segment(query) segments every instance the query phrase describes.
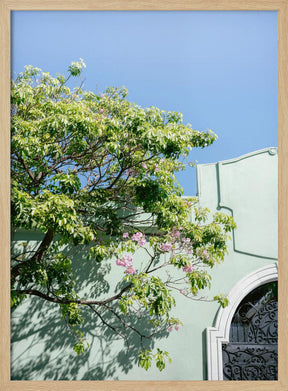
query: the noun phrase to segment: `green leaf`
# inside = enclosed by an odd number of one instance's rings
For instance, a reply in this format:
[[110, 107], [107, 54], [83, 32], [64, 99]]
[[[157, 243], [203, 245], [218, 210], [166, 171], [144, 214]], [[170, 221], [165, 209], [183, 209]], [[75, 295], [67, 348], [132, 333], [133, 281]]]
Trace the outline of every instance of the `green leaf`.
[[221, 306], [223, 308], [227, 307], [228, 303], [229, 305], [229, 301], [227, 297], [228, 296], [225, 296], [221, 294], [219, 295], [214, 296], [213, 300], [218, 302]]

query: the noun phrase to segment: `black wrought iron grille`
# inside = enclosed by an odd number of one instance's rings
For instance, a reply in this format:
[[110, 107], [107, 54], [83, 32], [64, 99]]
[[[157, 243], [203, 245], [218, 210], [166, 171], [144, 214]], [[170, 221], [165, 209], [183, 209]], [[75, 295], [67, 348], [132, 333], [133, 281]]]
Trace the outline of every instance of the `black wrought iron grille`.
[[248, 294], [238, 307], [233, 317], [230, 329], [229, 343], [222, 346], [223, 356], [223, 380], [277, 380], [278, 376], [278, 307], [277, 282], [273, 282], [259, 287]]

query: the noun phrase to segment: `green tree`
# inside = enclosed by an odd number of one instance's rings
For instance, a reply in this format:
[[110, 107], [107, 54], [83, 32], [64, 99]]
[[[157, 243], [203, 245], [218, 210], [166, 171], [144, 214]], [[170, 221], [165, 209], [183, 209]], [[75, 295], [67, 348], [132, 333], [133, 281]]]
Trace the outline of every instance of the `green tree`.
[[[209, 268], [222, 261], [227, 250], [226, 244], [229, 233], [235, 226], [232, 217], [219, 213], [208, 217], [209, 211], [198, 208], [196, 198], [181, 198], [182, 192], [174, 174], [185, 167], [183, 161], [193, 147], [203, 148], [213, 143], [217, 137], [211, 131], [201, 132], [183, 124], [181, 113], [163, 111], [155, 107], [143, 108], [128, 101], [126, 88], [108, 88], [101, 96], [80, 87], [70, 89], [67, 85], [69, 78], [79, 76], [85, 66], [82, 60], [71, 64], [67, 78], [61, 75], [55, 77], [29, 65], [12, 83], [11, 114], [12, 162], [12, 229], [36, 230], [43, 233], [43, 240], [33, 249], [25, 242], [13, 248], [11, 265], [12, 307], [16, 307], [24, 299], [30, 295], [49, 301], [60, 307], [63, 318], [74, 332], [76, 339], [74, 350], [79, 354], [84, 351], [85, 337], [81, 331], [83, 320], [82, 312], [85, 307], [108, 328], [125, 339], [127, 330], [133, 331], [139, 338], [139, 365], [148, 370], [154, 357], [158, 368], [162, 371], [169, 356], [168, 352], [158, 350], [153, 352], [145, 347], [144, 341], [181, 325], [181, 321], [169, 315], [175, 303], [173, 292], [178, 291], [189, 298], [197, 299], [200, 290], [210, 286]], [[105, 298], [80, 296], [73, 270], [73, 257], [70, 250], [80, 248], [86, 252], [86, 269], [94, 263], [116, 262], [119, 272], [119, 291]], [[129, 321], [131, 313], [149, 315], [149, 332], [144, 333]], [[135, 267], [134, 258], [139, 249], [146, 254], [140, 267]], [[222, 305], [228, 304], [224, 296], [213, 297]], [[109, 313], [116, 322], [107, 322], [105, 312]], [[169, 274], [162, 273], [162, 269], [169, 269]], [[192, 213], [194, 222], [188, 220]]]

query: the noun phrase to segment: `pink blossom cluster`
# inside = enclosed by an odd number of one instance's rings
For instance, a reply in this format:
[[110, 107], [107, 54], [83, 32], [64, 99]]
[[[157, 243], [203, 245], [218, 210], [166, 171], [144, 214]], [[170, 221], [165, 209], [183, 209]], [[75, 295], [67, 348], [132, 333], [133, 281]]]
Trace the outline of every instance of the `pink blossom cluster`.
[[202, 253], [202, 257], [203, 255], [205, 259], [208, 260], [209, 260], [210, 257], [206, 249], [204, 249]]
[[179, 230], [176, 230], [172, 232], [172, 234], [175, 238], [179, 238], [181, 234]]
[[[159, 170], [159, 164], [155, 163], [154, 168], [154, 172], [159, 172], [160, 168]], [[162, 157], [159, 162], [160, 164], [164, 162], [164, 160]], [[146, 168], [148, 167], [144, 167], [142, 162], [142, 166], [145, 168]]]
[[136, 270], [132, 267], [130, 267], [126, 269], [125, 272], [127, 274], [131, 274], [132, 275], [136, 273]]
[[132, 167], [126, 170], [126, 176], [130, 176], [130, 175], [134, 177], [138, 174], [138, 171], [133, 167]]
[[194, 267], [191, 263], [190, 265], [187, 265], [182, 268], [183, 271], [187, 273], [191, 273], [194, 269]]
[[184, 228], [180, 227], [179, 229], [174, 226], [170, 235], [171, 235], [172, 239], [174, 242], [178, 239], [180, 238], [181, 234], [181, 232], [180, 231]]
[[[173, 330], [173, 326], [171, 325], [170, 325], [167, 330], [170, 332]], [[174, 329], [177, 331], [179, 330], [179, 325], [175, 325]]]
[[201, 257], [202, 257], [207, 261], [208, 261], [210, 257], [207, 250], [206, 249], [202, 250], [203, 249], [197, 249], [196, 251], [198, 256]]
[[188, 238], [183, 237], [182, 240], [183, 244], [186, 245], [184, 244], [189, 244], [191, 240], [192, 239]]
[[172, 247], [172, 246], [171, 242], [167, 242], [159, 245], [160, 250], [164, 252], [168, 252], [171, 251]]
[[[182, 246], [182, 250], [185, 250], [187, 254], [193, 254], [193, 247], [190, 238], [182, 237], [181, 241], [182, 243], [181, 248]], [[174, 230], [174, 237], [176, 237], [180, 239], [180, 235], [181, 235], [179, 230]], [[182, 228], [183, 227], [179, 228], [182, 229]]]
[[127, 255], [126, 255], [121, 259], [117, 259], [116, 264], [120, 266], [129, 267], [133, 265], [133, 261], [131, 256]]
[[[160, 165], [156, 164], [154, 166], [154, 172], [158, 172], [159, 170], [159, 166]], [[145, 169], [147, 169], [148, 168], [146, 164], [143, 162], [142, 161], [141, 166]]]
[[132, 240], [137, 242], [139, 246], [144, 246], [146, 243], [145, 235], [143, 233], [139, 232], [136, 233], [132, 235]]
[[131, 256], [129, 255], [124, 255], [122, 259], [118, 259], [117, 258], [116, 263], [118, 266], [122, 266], [126, 268], [125, 273], [128, 274], [135, 274], [136, 272], [136, 271], [133, 267], [133, 261]]

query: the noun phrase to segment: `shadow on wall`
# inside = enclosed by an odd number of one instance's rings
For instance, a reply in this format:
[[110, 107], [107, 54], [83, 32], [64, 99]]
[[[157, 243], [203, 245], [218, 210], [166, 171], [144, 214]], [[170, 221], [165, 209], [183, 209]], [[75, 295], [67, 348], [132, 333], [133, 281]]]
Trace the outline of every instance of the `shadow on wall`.
[[203, 354], [202, 359], [202, 368], [203, 380], [208, 380], [207, 367], [207, 338], [206, 331], [205, 329], [202, 333], [202, 344], [203, 348], [202, 350]]
[[[12, 312], [11, 327], [11, 380], [118, 380], [118, 373], [128, 373], [137, 363], [137, 359], [140, 348], [140, 336], [130, 329], [126, 329], [126, 341], [110, 329], [103, 325], [102, 321], [87, 307], [83, 308], [84, 325], [81, 329], [90, 345], [82, 355], [77, 356], [73, 349], [75, 341], [73, 333], [61, 317], [59, 306], [36, 297], [32, 297], [25, 300], [21, 306]], [[89, 262], [89, 275], [87, 275], [87, 261], [83, 254], [77, 254], [74, 270], [79, 288], [85, 287], [84, 292], [89, 291], [89, 297], [100, 297], [112, 291], [107, 279], [111, 267], [108, 261], [105, 265]], [[130, 316], [129, 322], [136, 328], [140, 329], [142, 333], [149, 334], [149, 317], [144, 313]], [[121, 327], [119, 320], [110, 312], [102, 311], [101, 315], [106, 322], [117, 328]], [[153, 349], [154, 342], [149, 339], [143, 341], [144, 349]], [[156, 338], [167, 338], [170, 333], [166, 332]], [[119, 291], [119, 287], [114, 289]]]

